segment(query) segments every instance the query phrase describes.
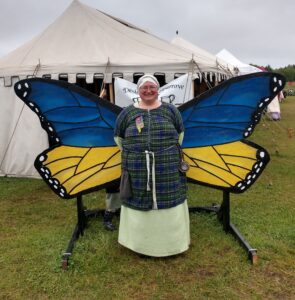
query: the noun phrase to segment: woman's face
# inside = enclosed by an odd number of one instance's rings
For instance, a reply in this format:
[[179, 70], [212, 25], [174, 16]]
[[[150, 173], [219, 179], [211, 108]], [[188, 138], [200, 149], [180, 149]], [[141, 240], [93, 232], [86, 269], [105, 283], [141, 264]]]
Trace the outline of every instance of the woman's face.
[[147, 81], [139, 88], [139, 95], [143, 102], [147, 103], [152, 103], [158, 99], [158, 86], [155, 84], [151, 82]]

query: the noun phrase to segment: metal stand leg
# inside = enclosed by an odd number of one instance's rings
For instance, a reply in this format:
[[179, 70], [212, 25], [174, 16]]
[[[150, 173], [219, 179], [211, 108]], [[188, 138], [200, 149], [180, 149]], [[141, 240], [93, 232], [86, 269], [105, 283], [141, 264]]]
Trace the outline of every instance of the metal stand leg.
[[72, 234], [72, 236], [68, 244], [66, 252], [63, 254], [62, 259], [62, 268], [65, 269], [68, 267], [68, 261], [72, 253], [74, 246], [75, 242], [79, 237], [80, 235], [84, 236], [84, 230], [87, 224], [87, 220], [86, 217], [83, 203], [82, 198], [82, 196], [78, 196], [77, 199], [77, 223]]
[[92, 217], [96, 217], [99, 215], [103, 215], [104, 211], [105, 210], [87, 210], [83, 203], [82, 196], [78, 196], [77, 199], [77, 223], [72, 234], [72, 236], [69, 242], [65, 253], [63, 253], [62, 258], [62, 269], [67, 269], [68, 265], [69, 259], [72, 254], [74, 247], [76, 241], [79, 237], [84, 235], [84, 231], [87, 226], [87, 224], [88, 218]]
[[189, 210], [191, 212], [215, 212], [220, 222], [222, 223], [224, 231], [231, 234], [239, 241], [242, 246], [248, 253], [248, 257], [251, 261], [252, 264], [256, 264], [258, 260], [257, 251], [257, 250], [250, 246], [250, 245], [238, 230], [230, 221], [230, 193], [224, 190], [223, 195], [223, 201], [221, 205], [220, 206], [216, 205], [214, 205], [207, 207], [190, 207]]

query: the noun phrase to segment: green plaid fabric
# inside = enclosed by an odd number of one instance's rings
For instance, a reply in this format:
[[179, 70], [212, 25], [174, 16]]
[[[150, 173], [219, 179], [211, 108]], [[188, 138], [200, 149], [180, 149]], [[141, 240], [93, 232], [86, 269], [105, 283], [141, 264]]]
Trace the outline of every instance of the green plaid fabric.
[[[178, 147], [178, 139], [179, 135], [184, 129], [180, 113], [174, 106], [163, 102], [159, 108], [151, 110], [146, 110], [130, 106], [123, 110], [118, 117], [115, 129], [115, 136], [119, 136], [123, 139], [122, 144], [123, 148], [122, 157], [122, 168], [129, 172], [131, 181], [133, 196], [127, 200], [123, 200], [124, 204], [135, 209], [146, 210], [152, 209], [153, 200], [152, 193], [152, 179], [150, 173], [150, 179], [151, 191], [147, 191], [147, 182], [148, 178], [146, 157], [145, 150], [154, 152], [155, 159], [156, 192], [158, 209], [169, 208], [177, 205], [181, 203], [187, 198], [186, 193], [187, 191], [185, 175], [178, 170], [179, 166], [180, 158]], [[152, 168], [152, 158], [150, 155], [150, 171]]]

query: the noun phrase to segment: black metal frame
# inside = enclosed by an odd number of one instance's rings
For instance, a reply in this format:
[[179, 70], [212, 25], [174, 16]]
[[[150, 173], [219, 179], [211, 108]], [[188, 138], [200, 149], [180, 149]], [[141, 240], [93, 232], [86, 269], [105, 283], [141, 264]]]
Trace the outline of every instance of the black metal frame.
[[62, 269], [67, 269], [69, 262], [69, 260], [72, 254], [74, 247], [76, 241], [79, 237], [84, 235], [84, 231], [87, 226], [87, 224], [88, 218], [93, 217], [97, 217], [98, 215], [102, 215], [104, 214], [104, 210], [89, 210], [85, 207], [83, 203], [82, 197], [81, 195], [77, 197], [77, 223], [72, 234], [72, 236], [68, 244], [66, 251], [63, 253], [62, 258]]
[[[230, 193], [226, 191], [223, 191], [223, 200], [221, 205], [204, 206], [196, 207], [189, 207], [189, 212], [192, 213], [201, 212], [216, 213], [219, 220], [222, 223], [224, 231], [231, 234], [239, 241], [242, 246], [247, 252], [252, 264], [256, 264], [258, 259], [257, 250], [251, 247], [247, 241], [235, 226], [231, 223], [230, 218]], [[67, 250], [62, 256], [62, 268], [67, 269], [69, 263], [69, 259], [72, 254], [74, 247], [75, 242], [79, 237], [84, 235], [84, 231], [87, 225], [88, 218], [92, 217], [96, 217], [99, 215], [103, 215], [104, 210], [88, 210], [83, 206], [82, 196], [77, 196], [77, 216], [78, 220], [73, 232], [72, 236], [68, 244]]]
[[257, 249], [251, 247], [247, 240], [243, 236], [239, 231], [234, 224], [231, 223], [230, 218], [230, 193], [226, 191], [223, 191], [223, 201], [221, 205], [217, 205], [198, 207], [190, 207], [189, 210], [192, 213], [199, 212], [203, 212], [216, 213], [218, 220], [222, 223], [224, 232], [231, 234], [238, 240], [242, 247], [246, 250], [248, 254], [248, 258], [250, 259], [252, 264], [256, 264], [258, 260]]

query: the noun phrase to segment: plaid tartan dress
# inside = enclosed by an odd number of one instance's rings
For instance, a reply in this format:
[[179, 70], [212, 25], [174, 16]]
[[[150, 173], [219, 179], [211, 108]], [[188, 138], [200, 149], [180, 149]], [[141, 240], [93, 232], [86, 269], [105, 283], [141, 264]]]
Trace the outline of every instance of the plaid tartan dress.
[[[134, 209], [143, 210], [149, 210], [153, 208], [153, 188], [155, 188], [156, 195], [157, 209], [163, 209], [173, 207], [184, 202], [187, 197], [186, 176], [178, 170], [180, 161], [180, 155], [178, 147], [178, 141], [179, 135], [184, 129], [180, 113], [174, 106], [163, 102], [159, 108], [149, 110], [138, 108], [132, 105], [123, 110], [118, 117], [115, 128], [115, 136], [121, 137], [123, 149], [122, 154], [122, 169], [127, 170], [130, 176], [132, 191], [132, 197], [126, 199], [122, 199], [124, 205]], [[152, 172], [148, 172], [148, 169], [152, 170], [153, 161], [155, 164], [155, 186], [153, 185]], [[153, 152], [148, 161], [145, 151]], [[151, 186], [149, 191], [147, 187], [148, 181]]]

